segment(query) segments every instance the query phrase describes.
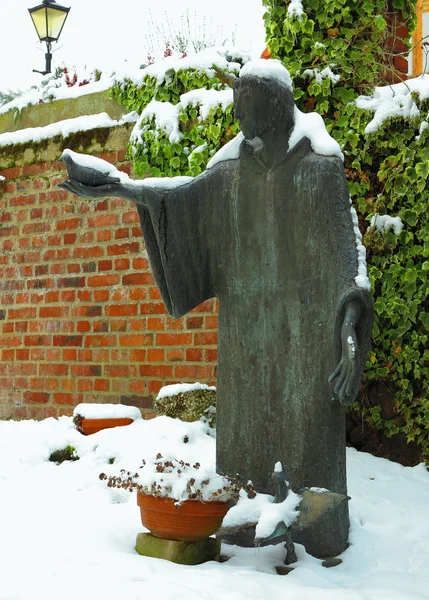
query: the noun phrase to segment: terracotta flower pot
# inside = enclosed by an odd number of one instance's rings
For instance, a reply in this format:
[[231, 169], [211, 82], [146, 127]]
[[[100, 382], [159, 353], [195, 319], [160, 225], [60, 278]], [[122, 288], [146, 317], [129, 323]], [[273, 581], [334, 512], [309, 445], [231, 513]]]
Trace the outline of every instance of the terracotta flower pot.
[[142, 524], [156, 537], [173, 540], [184, 541], [195, 541], [207, 538], [218, 530], [229, 507], [227, 502], [212, 501], [208, 502], [189, 500], [184, 501], [180, 506], [176, 507], [173, 499], [156, 497], [139, 493], [137, 493], [137, 502], [140, 508]]
[[133, 423], [133, 419], [129, 418], [112, 418], [94, 419], [82, 418], [79, 422], [79, 430], [85, 435], [89, 435], [97, 432], [104, 429], [112, 428], [120, 426], [124, 426]]

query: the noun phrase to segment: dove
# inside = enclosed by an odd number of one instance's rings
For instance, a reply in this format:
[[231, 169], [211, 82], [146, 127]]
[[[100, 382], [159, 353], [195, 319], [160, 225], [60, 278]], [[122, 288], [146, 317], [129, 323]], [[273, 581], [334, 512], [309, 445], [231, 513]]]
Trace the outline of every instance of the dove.
[[69, 179], [77, 181], [86, 186], [95, 187], [111, 183], [119, 183], [121, 179], [117, 170], [114, 166], [103, 160], [98, 158], [77, 153], [66, 148], [58, 160], [66, 165], [68, 171]]

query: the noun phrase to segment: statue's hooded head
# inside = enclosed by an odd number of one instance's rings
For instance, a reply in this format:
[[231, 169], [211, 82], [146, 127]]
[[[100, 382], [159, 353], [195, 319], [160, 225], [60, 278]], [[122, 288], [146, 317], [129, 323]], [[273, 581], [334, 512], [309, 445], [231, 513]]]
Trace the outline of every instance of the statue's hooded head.
[[291, 78], [286, 68], [278, 60], [270, 60], [258, 59], [246, 63], [240, 71], [240, 76], [235, 83], [234, 90], [235, 114], [245, 138], [249, 140], [271, 129], [280, 127], [284, 131], [289, 131], [294, 125], [294, 107], [293, 86]]

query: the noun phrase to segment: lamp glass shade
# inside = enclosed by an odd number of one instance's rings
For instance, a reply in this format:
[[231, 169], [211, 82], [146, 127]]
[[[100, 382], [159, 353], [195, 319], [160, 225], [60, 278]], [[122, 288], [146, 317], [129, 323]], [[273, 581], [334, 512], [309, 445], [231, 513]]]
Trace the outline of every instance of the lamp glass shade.
[[29, 10], [30, 14], [39, 37], [40, 41], [57, 41], [60, 35], [70, 9], [63, 7], [51, 2], [48, 2]]

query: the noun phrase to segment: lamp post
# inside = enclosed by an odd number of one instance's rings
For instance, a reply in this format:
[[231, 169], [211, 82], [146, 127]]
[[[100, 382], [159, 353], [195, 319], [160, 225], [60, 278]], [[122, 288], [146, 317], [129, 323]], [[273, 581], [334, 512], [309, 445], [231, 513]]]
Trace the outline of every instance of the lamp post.
[[45, 71], [40, 71], [33, 69], [33, 71], [45, 75], [51, 73], [52, 52], [51, 54], [52, 42], [58, 41], [69, 12], [70, 8], [65, 7], [58, 4], [53, 0], [43, 0], [42, 3], [32, 8], [28, 9], [39, 38], [41, 42], [46, 42], [47, 50], [45, 55], [46, 63]]

